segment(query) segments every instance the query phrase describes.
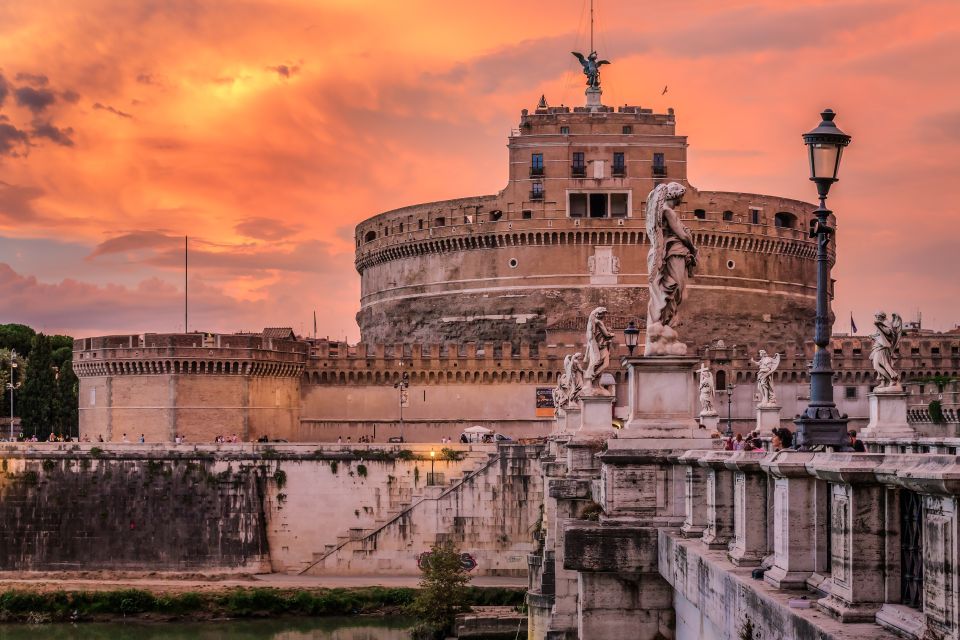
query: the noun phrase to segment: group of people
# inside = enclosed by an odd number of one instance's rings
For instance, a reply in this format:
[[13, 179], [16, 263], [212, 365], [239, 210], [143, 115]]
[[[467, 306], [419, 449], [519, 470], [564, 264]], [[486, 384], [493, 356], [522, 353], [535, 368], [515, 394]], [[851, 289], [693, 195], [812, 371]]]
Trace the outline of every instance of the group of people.
[[235, 433], [228, 436], [220, 435], [216, 436], [214, 442], [218, 444], [229, 443], [239, 443], [241, 438]]
[[[728, 451], [767, 451], [760, 436], [759, 430], [753, 430], [745, 436], [738, 434], [724, 439], [724, 449]], [[785, 427], [778, 427], [771, 430], [769, 450], [774, 452], [793, 448], [794, 444], [794, 433]], [[854, 452], [866, 452], [865, 444], [858, 438], [855, 429], [848, 431], [850, 449]]]

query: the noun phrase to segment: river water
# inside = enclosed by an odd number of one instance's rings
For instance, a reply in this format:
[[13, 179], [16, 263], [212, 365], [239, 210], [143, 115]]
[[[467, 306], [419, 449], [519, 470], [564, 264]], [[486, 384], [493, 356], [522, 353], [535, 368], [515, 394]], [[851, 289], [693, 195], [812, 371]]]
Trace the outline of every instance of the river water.
[[0, 625], [0, 640], [409, 640], [410, 620], [387, 618], [314, 618], [308, 619], [255, 620], [193, 623], [98, 623], [35, 625]]

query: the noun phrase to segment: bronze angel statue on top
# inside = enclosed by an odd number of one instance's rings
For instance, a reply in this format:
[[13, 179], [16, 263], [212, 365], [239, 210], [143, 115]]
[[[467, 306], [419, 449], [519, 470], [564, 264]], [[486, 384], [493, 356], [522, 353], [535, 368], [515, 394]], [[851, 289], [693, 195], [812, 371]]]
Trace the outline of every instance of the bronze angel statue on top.
[[583, 72], [587, 77], [587, 86], [594, 88], [599, 88], [600, 84], [600, 66], [611, 63], [606, 60], [597, 60], [597, 54], [594, 50], [588, 56], [584, 57], [582, 53], [576, 52], [571, 52], [579, 61], [583, 68]]

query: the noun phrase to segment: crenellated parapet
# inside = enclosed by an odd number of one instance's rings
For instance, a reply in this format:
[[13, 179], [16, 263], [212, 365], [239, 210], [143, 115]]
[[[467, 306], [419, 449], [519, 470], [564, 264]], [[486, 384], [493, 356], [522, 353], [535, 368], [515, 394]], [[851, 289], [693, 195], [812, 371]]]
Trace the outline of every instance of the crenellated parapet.
[[145, 375], [205, 375], [297, 378], [302, 374], [306, 363], [308, 349], [305, 342], [292, 338], [277, 338], [254, 334], [232, 334], [191, 333], [187, 334], [145, 334], [95, 337], [75, 340], [73, 366], [78, 377]]

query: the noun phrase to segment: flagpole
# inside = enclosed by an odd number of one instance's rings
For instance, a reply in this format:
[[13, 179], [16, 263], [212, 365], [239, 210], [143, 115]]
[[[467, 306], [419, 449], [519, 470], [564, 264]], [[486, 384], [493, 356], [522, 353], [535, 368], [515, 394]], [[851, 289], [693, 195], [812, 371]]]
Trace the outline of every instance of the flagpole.
[[184, 292], [184, 333], [188, 333], [188, 236], [185, 235], [184, 244], [184, 283], [185, 287]]

